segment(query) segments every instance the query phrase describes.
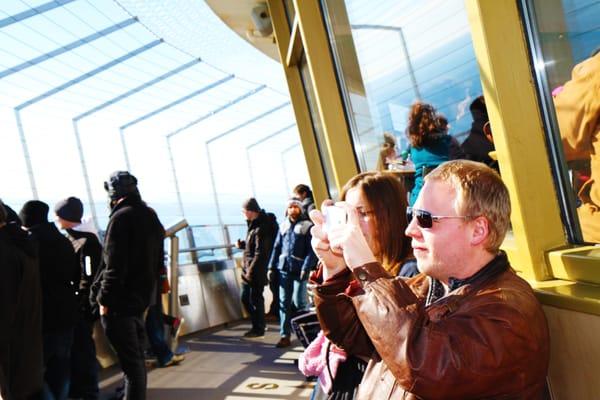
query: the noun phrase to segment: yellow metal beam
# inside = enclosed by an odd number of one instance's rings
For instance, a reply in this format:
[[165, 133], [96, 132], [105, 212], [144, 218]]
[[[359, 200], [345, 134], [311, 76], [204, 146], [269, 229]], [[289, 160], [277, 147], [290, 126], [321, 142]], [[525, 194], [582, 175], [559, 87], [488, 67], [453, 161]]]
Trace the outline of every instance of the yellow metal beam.
[[547, 153], [540, 113], [537, 103], [535, 89], [533, 85], [524, 33], [515, 1], [479, 0], [465, 0], [476, 56], [479, 66], [482, 84], [494, 137], [502, 178], [509, 188], [513, 209], [511, 219], [514, 236], [515, 251], [511, 251], [511, 262], [529, 279], [545, 280], [552, 276], [545, 257], [546, 251], [566, 245], [566, 239], [564, 233]]
[[303, 48], [299, 30], [298, 19], [295, 17], [292, 28], [292, 32], [290, 36], [290, 42], [288, 46], [286, 59], [285, 60], [285, 65], [288, 67], [296, 66], [300, 60]]
[[305, 157], [314, 197], [317, 205], [327, 198], [328, 191], [311, 120], [307, 100], [304, 92], [303, 85], [299, 70], [296, 66], [289, 66], [285, 65], [286, 58], [290, 41], [290, 31], [282, 0], [269, 0], [268, 4], [272, 23], [280, 57], [286, 78], [302, 146]]
[[335, 183], [339, 190], [348, 180], [359, 172], [345, 117], [345, 112], [338, 87], [334, 64], [330, 53], [327, 35], [324, 25], [318, 0], [294, 0], [294, 4], [298, 21], [303, 46], [316, 95], [316, 100], [325, 136], [327, 154], [331, 162]]

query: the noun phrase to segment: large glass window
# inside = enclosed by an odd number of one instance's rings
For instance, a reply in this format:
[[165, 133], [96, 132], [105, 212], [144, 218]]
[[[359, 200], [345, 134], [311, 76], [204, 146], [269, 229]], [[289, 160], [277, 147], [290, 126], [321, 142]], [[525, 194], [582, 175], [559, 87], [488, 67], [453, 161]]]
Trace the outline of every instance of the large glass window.
[[323, 166], [329, 197], [337, 200], [338, 192], [334, 177], [333, 167], [331, 164], [330, 158], [327, 152], [327, 147], [324, 130], [319, 115], [313, 83], [310, 73], [305, 55], [303, 51], [298, 65], [310, 114], [312, 124], [318, 148], [322, 166]]
[[547, 128], [548, 141], [560, 200], [563, 210], [563, 217], [569, 238], [573, 242], [580, 242], [582, 237], [585, 242], [600, 243], [600, 129], [600, 0], [522, 0], [522, 6], [531, 49], [532, 60], [537, 80], [540, 102]]
[[386, 132], [395, 137], [399, 154], [408, 147], [408, 140], [405, 133], [410, 105], [417, 100], [430, 103], [449, 120], [449, 133], [462, 142], [469, 132], [472, 122], [469, 106], [482, 92], [478, 67], [473, 50], [469, 26], [463, 0], [448, 0], [410, 1], [387, 0], [374, 3], [367, 0], [322, 0], [322, 6], [337, 70], [348, 119], [350, 123], [357, 158], [363, 171], [376, 168]]

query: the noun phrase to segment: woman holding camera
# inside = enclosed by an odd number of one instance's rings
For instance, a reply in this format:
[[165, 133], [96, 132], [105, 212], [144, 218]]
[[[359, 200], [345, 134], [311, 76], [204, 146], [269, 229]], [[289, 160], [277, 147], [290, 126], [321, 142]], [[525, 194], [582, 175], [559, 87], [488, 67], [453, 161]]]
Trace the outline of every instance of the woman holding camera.
[[[374, 351], [373, 345], [356, 317], [350, 297], [337, 295], [343, 293], [351, 295], [362, 289], [345, 263], [342, 254], [318, 239], [313, 239], [313, 247], [320, 261], [320, 265], [311, 278], [311, 283], [320, 285], [314, 299], [319, 320], [327, 338], [346, 353], [347, 357], [345, 361], [338, 365], [332, 388], [325, 398], [330, 399], [352, 399], [365, 371], [367, 361]], [[346, 203], [340, 207], [355, 209], [359, 227], [371, 250], [377, 259], [390, 274], [411, 276], [417, 273], [409, 238], [404, 235], [407, 224], [405, 211], [407, 204], [406, 193], [400, 181], [392, 174], [381, 172], [365, 172], [354, 177], [343, 187], [340, 198]], [[310, 215], [315, 224], [312, 230], [319, 230], [317, 237], [322, 237], [320, 230], [324, 228], [333, 231], [345, 227], [327, 223], [325, 215], [314, 209]], [[333, 206], [333, 201], [329, 200], [323, 203], [322, 209]]]

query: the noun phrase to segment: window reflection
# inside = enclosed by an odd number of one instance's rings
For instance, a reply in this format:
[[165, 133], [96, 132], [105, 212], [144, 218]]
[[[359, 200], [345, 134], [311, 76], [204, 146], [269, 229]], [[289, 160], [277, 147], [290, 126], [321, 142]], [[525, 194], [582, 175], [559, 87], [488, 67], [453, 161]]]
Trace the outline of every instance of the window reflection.
[[567, 189], [573, 192], [567, 195], [576, 196], [575, 209], [564, 212], [575, 211], [579, 219], [584, 241], [600, 243], [600, 185], [597, 178], [600, 173], [600, 53], [600, 24], [600, 1], [578, 0], [546, 1], [536, 0], [525, 2], [525, 10], [534, 18], [535, 34], [539, 49], [534, 49], [541, 53], [541, 60], [536, 63], [537, 73], [545, 75], [547, 81], [546, 90], [540, 95], [547, 98], [552, 97], [559, 132], [550, 132], [551, 135], [559, 135], [567, 165], [554, 165], [558, 169], [568, 169], [570, 185]]
[[386, 141], [384, 137], [385, 131], [395, 137], [397, 154], [401, 156], [409, 147], [406, 131], [409, 110], [414, 101], [422, 101], [433, 105], [449, 121], [449, 133], [462, 142], [469, 133], [472, 121], [469, 107], [482, 91], [463, 0], [430, 1], [420, 2], [392, 0], [377, 2], [377, 6], [366, 0], [322, 0], [325, 18], [347, 115], [351, 127], [356, 155], [362, 171], [376, 168], [381, 158]]

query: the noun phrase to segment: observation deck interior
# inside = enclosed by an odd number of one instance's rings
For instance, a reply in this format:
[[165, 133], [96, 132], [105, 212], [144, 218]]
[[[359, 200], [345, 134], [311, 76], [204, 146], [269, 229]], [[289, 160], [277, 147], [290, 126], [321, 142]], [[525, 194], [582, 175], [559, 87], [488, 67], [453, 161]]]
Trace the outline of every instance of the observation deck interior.
[[[277, 399], [309, 399], [315, 383], [306, 381], [296, 366], [296, 362], [303, 349], [297, 341], [293, 342], [293, 346], [285, 349], [280, 349], [273, 346], [279, 338], [278, 325], [270, 323], [263, 339], [244, 339], [241, 335], [251, 327], [244, 321], [227, 324], [181, 338], [179, 348], [185, 351], [186, 359], [181, 364], [167, 368], [148, 368], [148, 382], [147, 399], [168, 399], [172, 400], [203, 399], [222, 399], [231, 400], [254, 399], [268, 400]], [[103, 370], [101, 374], [101, 399], [111, 398], [121, 381], [121, 371], [116, 364]]]

